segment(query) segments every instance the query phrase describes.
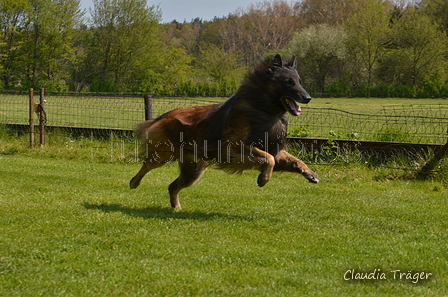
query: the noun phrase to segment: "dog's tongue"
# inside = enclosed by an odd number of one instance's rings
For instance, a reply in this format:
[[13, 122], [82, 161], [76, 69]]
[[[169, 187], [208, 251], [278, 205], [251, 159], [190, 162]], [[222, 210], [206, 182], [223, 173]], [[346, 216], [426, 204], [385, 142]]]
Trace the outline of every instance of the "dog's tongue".
[[293, 100], [288, 100], [288, 103], [291, 110], [296, 116], [299, 116], [301, 113], [302, 112], [300, 106]]

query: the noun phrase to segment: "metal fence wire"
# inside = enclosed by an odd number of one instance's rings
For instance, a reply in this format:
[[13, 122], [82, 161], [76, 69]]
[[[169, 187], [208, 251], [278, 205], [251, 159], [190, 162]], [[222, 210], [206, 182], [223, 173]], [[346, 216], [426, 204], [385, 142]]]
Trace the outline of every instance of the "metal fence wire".
[[448, 105], [438, 105], [416, 105], [410, 106], [396, 105], [383, 107], [379, 112], [370, 114], [359, 114], [331, 108], [323, 108], [303, 107], [304, 112], [298, 117], [291, 117], [289, 121], [289, 132], [291, 136], [322, 138], [361, 140], [384, 141], [441, 144], [445, 143], [448, 136]]
[[[434, 104], [403, 106], [398, 105], [385, 107], [378, 112], [361, 114], [330, 108], [317, 108], [304, 106], [302, 115], [289, 118], [289, 135], [299, 137], [341, 139], [384, 141], [444, 144], [447, 138], [448, 122], [448, 105]], [[105, 137], [109, 137], [112, 130], [121, 131], [129, 136], [136, 124], [145, 120], [145, 107], [143, 97], [79, 96], [46, 95], [45, 100], [46, 124], [49, 134], [70, 137], [82, 130], [90, 135]], [[0, 130], [11, 129], [21, 133], [27, 133], [29, 121], [29, 100], [27, 95], [8, 95], [2, 94], [0, 98]], [[152, 113], [154, 118], [172, 109], [217, 103], [226, 99], [194, 98], [174, 98], [152, 98]]]

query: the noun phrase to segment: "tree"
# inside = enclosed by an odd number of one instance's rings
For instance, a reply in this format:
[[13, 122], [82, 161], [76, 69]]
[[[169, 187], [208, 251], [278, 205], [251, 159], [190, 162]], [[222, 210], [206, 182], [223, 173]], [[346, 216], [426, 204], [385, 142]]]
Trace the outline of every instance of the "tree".
[[184, 48], [188, 54], [193, 56], [197, 55], [199, 50], [198, 41], [203, 27], [203, 23], [201, 19], [196, 18], [190, 22], [186, 22], [180, 23], [175, 20], [167, 24], [162, 24], [161, 27], [163, 34], [162, 38], [166, 46], [173, 46], [177, 48]]
[[[366, 82], [369, 89], [372, 85], [373, 79], [373, 74], [379, 58], [386, 52], [386, 46], [390, 39], [389, 26], [389, 20], [385, 7], [382, 2], [375, 0], [366, 0], [366, 2], [358, 8], [345, 24], [345, 28], [347, 33], [347, 46], [350, 54], [355, 61], [360, 61], [363, 68], [361, 70], [367, 74]], [[354, 71], [355, 75], [359, 76], [358, 71]]]
[[98, 69], [91, 79], [94, 79], [93, 89], [105, 91], [121, 91], [134, 88], [139, 81], [136, 77], [143, 73], [157, 61], [163, 49], [158, 24], [161, 18], [159, 9], [155, 6], [147, 6], [146, 0], [93, 0], [94, 7], [91, 12], [94, 36], [94, 43], [90, 47], [90, 55], [97, 61], [92, 67]]
[[79, 23], [82, 13], [79, 8], [80, 4], [79, 0], [39, 0], [35, 1], [30, 1], [30, 8], [27, 25], [24, 30], [25, 30], [26, 39], [21, 50], [21, 63], [20, 67], [24, 72], [24, 82], [30, 86], [48, 87], [58, 89], [65, 89], [68, 78], [68, 72], [65, 66], [69, 60], [73, 57], [73, 49], [72, 45], [73, 39], [74, 29]]
[[197, 66], [202, 74], [212, 79], [217, 82], [234, 77], [242, 78], [241, 73], [241, 68], [239, 64], [240, 57], [236, 51], [225, 52], [223, 48], [213, 44], [209, 44], [200, 50], [201, 54], [197, 60]]
[[393, 38], [392, 42], [394, 46], [390, 53], [382, 59], [382, 76], [394, 76], [394, 81], [411, 86], [420, 86], [437, 76], [444, 75], [443, 72], [446, 67], [445, 55], [447, 54], [448, 37], [440, 30], [440, 26], [432, 20], [429, 16], [414, 8], [409, 8], [395, 23], [393, 29]]
[[216, 18], [212, 21], [208, 22], [203, 22], [201, 30], [201, 33], [198, 41], [199, 45], [204, 45], [213, 44], [217, 46], [221, 46], [222, 44], [222, 40], [220, 28], [219, 19], [215, 17]]
[[21, 29], [25, 27], [27, 20], [27, 12], [29, 9], [28, 0], [4, 0], [0, 2], [0, 15], [1, 13], [0, 21], [2, 33], [2, 44], [0, 44], [2, 60], [2, 78], [4, 87], [9, 88], [14, 84], [18, 83], [19, 80], [16, 71], [16, 64], [20, 56], [19, 51], [20, 47], [21, 47], [25, 37]]
[[289, 49], [291, 53], [297, 55], [298, 63], [301, 72], [306, 73], [305, 83], [310, 85], [311, 89], [323, 91], [325, 87], [327, 78], [331, 75], [336, 78], [340, 73], [346, 53], [345, 41], [346, 35], [342, 28], [335, 27], [331, 27], [327, 25], [314, 25], [295, 34], [291, 41]]
[[236, 50], [244, 55], [248, 66], [256, 63], [261, 55], [266, 52], [287, 47], [287, 45], [297, 28], [297, 19], [295, 15], [294, 7], [284, 0], [276, 0], [274, 1], [265, 1], [249, 5], [247, 10], [240, 8], [228, 17], [224, 19], [220, 20], [221, 28], [221, 32], [226, 50]]
[[4, 56], [3, 63], [5, 70], [3, 77], [6, 88], [17, 84], [21, 84], [30, 87], [36, 86], [45, 87], [66, 88], [66, 82], [69, 78], [66, 67], [67, 63], [73, 56], [72, 40], [74, 30], [79, 24], [82, 13], [79, 8], [80, 0], [36, 0], [32, 1], [18, 0], [4, 0], [1, 5], [3, 37], [4, 43], [2, 50]]
[[343, 24], [352, 14], [357, 4], [360, 5], [366, 0], [303, 0], [305, 1], [298, 2], [297, 6], [299, 15], [303, 19], [304, 23], [309, 25], [316, 24], [326, 24], [332, 26], [339, 26]]
[[422, 0], [419, 6], [421, 10], [429, 15], [434, 16], [434, 17], [439, 25], [441, 30], [443, 30], [447, 35], [448, 33], [448, 1], [444, 0]]
[[76, 32], [73, 43], [74, 53], [74, 58], [70, 62], [69, 68], [70, 74], [69, 89], [72, 91], [80, 92], [88, 90], [89, 84], [91, 81], [93, 75], [97, 72], [95, 68], [98, 64], [96, 60], [96, 56], [91, 54], [92, 50], [91, 50], [96, 44], [95, 38], [92, 30], [87, 27], [87, 25], [83, 25]]
[[151, 67], [144, 69], [141, 73], [137, 73], [135, 79], [137, 83], [133, 85], [132, 91], [136, 92], [148, 92], [160, 94], [160, 93], [171, 94], [175, 93], [180, 84], [190, 78], [192, 70], [190, 64], [192, 60], [191, 56], [186, 53], [185, 49], [181, 48], [176, 48], [171, 46], [166, 48], [158, 55], [156, 60], [152, 61]]

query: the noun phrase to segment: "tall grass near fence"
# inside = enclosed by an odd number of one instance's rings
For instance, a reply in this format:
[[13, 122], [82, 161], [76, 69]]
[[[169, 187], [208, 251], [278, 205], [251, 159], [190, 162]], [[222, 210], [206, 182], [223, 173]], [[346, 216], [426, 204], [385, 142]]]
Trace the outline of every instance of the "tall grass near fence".
[[[0, 155], [23, 155], [31, 157], [47, 157], [51, 159], [63, 159], [94, 163], [112, 163], [129, 164], [142, 163], [141, 145], [137, 139], [125, 139], [119, 135], [110, 134], [109, 138], [81, 137], [69, 137], [59, 133], [48, 135], [46, 145], [42, 147], [37, 146], [33, 149], [29, 148], [29, 135], [22, 133], [12, 133], [0, 126]], [[426, 162], [432, 159], [434, 152], [422, 150], [393, 151], [387, 155], [370, 151], [361, 151], [347, 147], [339, 147], [329, 143], [317, 150], [312, 150], [305, 148], [297, 142], [289, 142], [287, 146], [288, 151], [308, 164], [316, 166], [346, 166], [352, 164], [362, 164], [371, 168], [378, 172], [378, 180], [386, 180], [405, 179], [412, 180], [417, 178], [418, 173]], [[448, 158], [444, 158], [430, 173], [428, 177], [433, 180], [440, 182], [448, 187]]]
[[4, 155], [25, 154], [46, 156], [50, 158], [64, 158], [70, 160], [75, 160], [105, 163], [133, 163], [140, 162], [140, 143], [135, 139], [126, 138], [118, 134], [110, 133], [108, 137], [103, 137], [99, 139], [93, 136], [89, 137], [81, 136], [68, 136], [65, 130], [61, 131], [56, 130], [46, 136], [46, 143], [44, 147], [37, 145], [32, 149], [29, 148], [29, 135], [25, 133], [15, 132], [9, 131], [0, 124], [0, 155]]

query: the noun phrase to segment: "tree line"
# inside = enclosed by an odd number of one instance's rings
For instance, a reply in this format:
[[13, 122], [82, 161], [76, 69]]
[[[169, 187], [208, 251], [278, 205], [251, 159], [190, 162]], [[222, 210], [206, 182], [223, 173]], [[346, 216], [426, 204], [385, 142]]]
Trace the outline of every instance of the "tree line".
[[229, 96], [236, 91], [247, 69], [265, 57], [278, 53], [286, 57], [297, 56], [298, 68], [306, 88], [315, 95], [340, 96], [364, 96], [435, 97], [448, 96], [448, 2], [444, 0], [399, 1], [385, 0], [309, 0], [294, 1], [278, 0], [258, 2], [232, 12], [227, 16], [207, 21], [197, 18], [190, 21], [162, 23], [162, 12], [157, 5], [148, 5], [147, 0], [93, 0], [93, 6], [88, 12], [80, 9], [80, 0], [0, 0], [1, 37], [0, 42], [0, 89], [13, 89], [44, 88], [53, 91], [92, 92], [141, 92], [165, 95]]

